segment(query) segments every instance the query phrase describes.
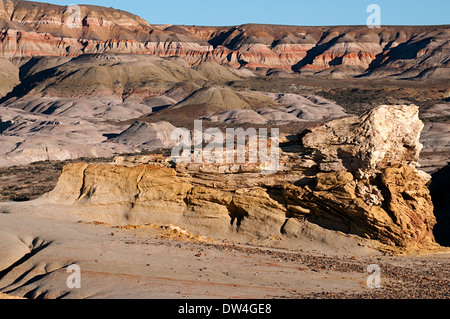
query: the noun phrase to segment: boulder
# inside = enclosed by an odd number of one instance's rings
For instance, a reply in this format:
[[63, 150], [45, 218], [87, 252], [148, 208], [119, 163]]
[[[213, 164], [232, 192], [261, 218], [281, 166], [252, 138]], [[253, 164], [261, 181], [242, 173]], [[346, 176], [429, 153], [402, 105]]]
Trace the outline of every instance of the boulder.
[[302, 142], [305, 147], [312, 150], [316, 160], [319, 164], [322, 171], [334, 171], [345, 170], [366, 178], [374, 177], [378, 173], [389, 166], [401, 163], [416, 167], [422, 147], [419, 138], [424, 125], [419, 118], [419, 108], [414, 105], [396, 105], [392, 106], [382, 105], [358, 117], [349, 117], [332, 121], [320, 126], [311, 129], [305, 133]]

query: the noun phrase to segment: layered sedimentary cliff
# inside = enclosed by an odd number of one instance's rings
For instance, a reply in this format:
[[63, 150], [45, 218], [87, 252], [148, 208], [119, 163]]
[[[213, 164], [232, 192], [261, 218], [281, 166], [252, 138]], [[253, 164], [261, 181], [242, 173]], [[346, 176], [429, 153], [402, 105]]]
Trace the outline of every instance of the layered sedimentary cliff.
[[[374, 240], [394, 249], [409, 250], [437, 247], [431, 230], [436, 222], [433, 212], [433, 204], [426, 185], [429, 178], [415, 168], [420, 150], [419, 136], [423, 125], [417, 116], [418, 107], [412, 106], [381, 106], [360, 117], [350, 117], [343, 120], [336, 120], [304, 132], [295, 140], [281, 145], [280, 168], [278, 174], [262, 175], [260, 164], [175, 164], [170, 157], [152, 156], [137, 158], [118, 158], [115, 163], [91, 165], [82, 163], [66, 166], [55, 189], [44, 197], [49, 201], [92, 208], [92, 214], [106, 209], [109, 214], [126, 214], [128, 218], [147, 222], [162, 221], [202, 229], [217, 230], [216, 235], [226, 231], [258, 240], [275, 236], [294, 238], [300, 235], [301, 221], [316, 224], [323, 228]], [[345, 130], [342, 125], [344, 120], [347, 124]]]
[[23, 57], [44, 56], [55, 56], [74, 57], [82, 54], [112, 52], [148, 54], [163, 57], [179, 56], [194, 66], [206, 61], [229, 65], [236, 68], [261, 69], [265, 70], [275, 68], [303, 73], [337, 77], [368, 75], [375, 77], [392, 76], [402, 78], [448, 78], [449, 46], [450, 31], [448, 26], [398, 27], [385, 27], [378, 29], [370, 29], [366, 27], [308, 27], [261, 25], [247, 25], [228, 27], [161, 26], [151, 24], [132, 14], [114, 9], [92, 6], [62, 6], [14, 0], [0, 0], [1, 33], [0, 38], [0, 56], [19, 59]]

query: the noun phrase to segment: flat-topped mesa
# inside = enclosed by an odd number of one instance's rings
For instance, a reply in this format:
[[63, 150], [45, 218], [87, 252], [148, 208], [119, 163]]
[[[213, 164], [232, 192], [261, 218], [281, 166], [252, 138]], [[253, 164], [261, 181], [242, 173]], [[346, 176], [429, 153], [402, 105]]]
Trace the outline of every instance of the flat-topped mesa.
[[[56, 188], [43, 198], [55, 202], [95, 208], [96, 215], [107, 209], [107, 214], [118, 213], [139, 221], [169, 223], [208, 232], [220, 237], [226, 231], [228, 236], [248, 236], [244, 240], [270, 240], [274, 235], [292, 239], [301, 237], [303, 223], [312, 223], [326, 229], [359, 236], [403, 251], [437, 248], [432, 230], [436, 223], [431, 197], [422, 174], [415, 168], [421, 147], [418, 141], [423, 124], [417, 117], [418, 110], [416, 106], [398, 106], [379, 106], [362, 116], [336, 120], [311, 129], [303, 135], [303, 148], [289, 154], [289, 163], [277, 174], [265, 175], [244, 165], [226, 164], [219, 166], [212, 164], [191, 164], [184, 168], [173, 163], [170, 158], [154, 155], [129, 158], [119, 157], [114, 163], [96, 164], [68, 164], [64, 169]], [[287, 152], [280, 152], [283, 158]]]
[[345, 170], [353, 173], [358, 179], [372, 178], [389, 166], [397, 164], [405, 164], [415, 168], [418, 163], [419, 157], [423, 146], [419, 141], [424, 124], [419, 118], [419, 108], [414, 105], [397, 105], [391, 106], [383, 105], [375, 108], [359, 117], [351, 117], [335, 120], [309, 130], [302, 139], [303, 145], [313, 151], [314, 158], [320, 165], [320, 170], [326, 172]]
[[450, 32], [448, 26], [393, 26], [370, 29], [364, 26], [343, 26], [315, 27], [250, 24], [226, 27], [170, 26], [152, 25], [136, 15], [120, 10], [96, 6], [83, 5], [61, 6], [43, 3], [14, 0], [0, 0], [0, 58], [26, 58], [40, 56], [51, 56], [74, 57], [84, 54], [111, 52], [145, 54], [167, 57], [179, 56], [195, 67], [204, 62], [215, 62], [233, 67], [250, 69], [258, 74], [278, 70], [282, 74], [295, 72], [335, 78], [343, 78], [361, 75], [379, 78], [387, 77], [398, 78], [431, 78], [448, 79], [449, 69], [444, 62], [450, 48], [448, 37]]

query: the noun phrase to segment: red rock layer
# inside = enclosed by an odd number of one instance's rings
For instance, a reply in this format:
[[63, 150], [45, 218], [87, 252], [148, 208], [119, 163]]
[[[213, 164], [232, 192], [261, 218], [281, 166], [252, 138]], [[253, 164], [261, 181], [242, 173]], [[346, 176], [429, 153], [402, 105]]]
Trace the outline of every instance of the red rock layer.
[[119, 10], [94, 6], [62, 6], [14, 0], [0, 0], [0, 56], [5, 58], [55, 55], [72, 57], [87, 53], [113, 52], [147, 54], [165, 57], [175, 56], [182, 57], [190, 64], [196, 65], [206, 61], [251, 69], [261, 68], [266, 69], [276, 68], [302, 72], [315, 73], [347, 66], [375, 76], [399, 75], [440, 77], [448, 75], [448, 64], [450, 53], [450, 28], [446, 26], [404, 27], [385, 27], [378, 29], [370, 29], [366, 27], [307, 27], [264, 25], [246, 25], [231, 27], [160, 26], [152, 25], [135, 15]]

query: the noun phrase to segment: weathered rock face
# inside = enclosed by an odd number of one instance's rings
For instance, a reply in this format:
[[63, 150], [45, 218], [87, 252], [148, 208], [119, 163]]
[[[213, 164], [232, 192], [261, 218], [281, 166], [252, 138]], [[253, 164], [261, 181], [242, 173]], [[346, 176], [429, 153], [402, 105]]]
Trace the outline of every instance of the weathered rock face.
[[380, 175], [380, 188], [385, 198], [384, 207], [387, 212], [391, 217], [393, 221], [401, 227], [407, 245], [409, 241], [418, 241], [419, 244], [425, 244], [432, 243], [434, 240], [432, 229], [436, 223], [436, 219], [433, 212], [433, 203], [428, 189], [422, 177], [412, 168], [408, 166], [399, 164], [386, 168]]
[[302, 142], [305, 147], [313, 150], [313, 154], [322, 171], [337, 171], [345, 169], [366, 178], [372, 177], [387, 167], [397, 163], [403, 163], [414, 167], [417, 163], [423, 146], [419, 141], [421, 132], [424, 126], [419, 117], [419, 110], [417, 106], [395, 105], [397, 106], [380, 106], [374, 109], [360, 117], [353, 117], [336, 120], [312, 129], [303, 137]]
[[[433, 204], [423, 176], [415, 167], [420, 149], [418, 138], [423, 125], [417, 118], [417, 108], [413, 106], [379, 106], [361, 117], [356, 117], [331, 122], [302, 134], [303, 145], [290, 145], [281, 149], [282, 164], [278, 173], [271, 175], [262, 175], [255, 164], [228, 165], [224, 164], [177, 164], [157, 156], [149, 156], [128, 161], [121, 157], [115, 164], [94, 165], [82, 164], [71, 164], [65, 167], [57, 187], [46, 197], [51, 200], [92, 207], [120, 207], [127, 210], [127, 214], [144, 213], [150, 221], [153, 215], [170, 223], [175, 218], [177, 222], [214, 229], [219, 233], [225, 230], [257, 239], [272, 238], [276, 236], [297, 236], [295, 227], [304, 221], [332, 230], [355, 235], [403, 250], [437, 247], [432, 231], [436, 221], [433, 212]], [[341, 164], [323, 166], [331, 160]]]
[[385, 27], [378, 29], [369, 29], [365, 27], [299, 27], [291, 26], [247, 25], [228, 27], [155, 26], [132, 14], [119, 10], [94, 6], [62, 6], [14, 0], [0, 0], [0, 20], [3, 26], [0, 36], [0, 56], [8, 58], [42, 56], [58, 56], [73, 57], [88, 53], [114, 52], [148, 54], [163, 57], [180, 56], [193, 66], [205, 62], [216, 62], [238, 68], [242, 67], [254, 70], [276, 68], [308, 74], [312, 73], [337, 78], [365, 74], [376, 77], [390, 76], [403, 78], [407, 77], [448, 78], [448, 68], [443, 62], [448, 57], [449, 47], [448, 39], [450, 30], [445, 26], [415, 27]]
[[368, 204], [358, 193], [358, 187], [365, 181], [358, 181], [354, 179], [352, 174], [346, 171], [327, 173], [318, 173], [317, 178], [317, 185], [312, 189], [287, 185], [284, 192], [290, 211], [324, 227], [377, 240], [389, 245], [411, 248], [435, 244], [432, 229], [436, 222], [433, 212], [433, 206], [430, 195], [424, 182], [415, 172], [413, 168], [402, 164], [398, 164], [385, 170], [381, 175], [378, 185], [370, 185], [374, 188], [378, 186], [381, 190], [372, 195], [378, 197], [377, 204]]
[[436, 222], [433, 212], [433, 204], [426, 184], [430, 179], [428, 175], [416, 169], [417, 164], [422, 146], [419, 141], [423, 125], [418, 116], [418, 109], [415, 105], [405, 106], [380, 106], [359, 117], [353, 117], [332, 121], [324, 125], [308, 130], [302, 139], [303, 145], [308, 149], [319, 166], [319, 170], [326, 173], [317, 173], [316, 184], [311, 190], [307, 187], [293, 193], [287, 189], [286, 197], [297, 203], [302, 203], [309, 211], [305, 218], [328, 227], [372, 238], [376, 238], [382, 242], [399, 246], [408, 247], [434, 244], [432, 229]]
[[48, 194], [49, 198], [60, 201], [65, 201], [82, 205], [97, 206], [127, 206], [131, 208], [143, 206], [162, 209], [166, 209], [169, 204], [182, 204], [187, 192], [192, 186], [179, 180], [173, 169], [157, 166], [144, 164], [130, 167], [115, 165], [91, 165], [79, 163], [65, 166], [59, 182], [56, 188]]

